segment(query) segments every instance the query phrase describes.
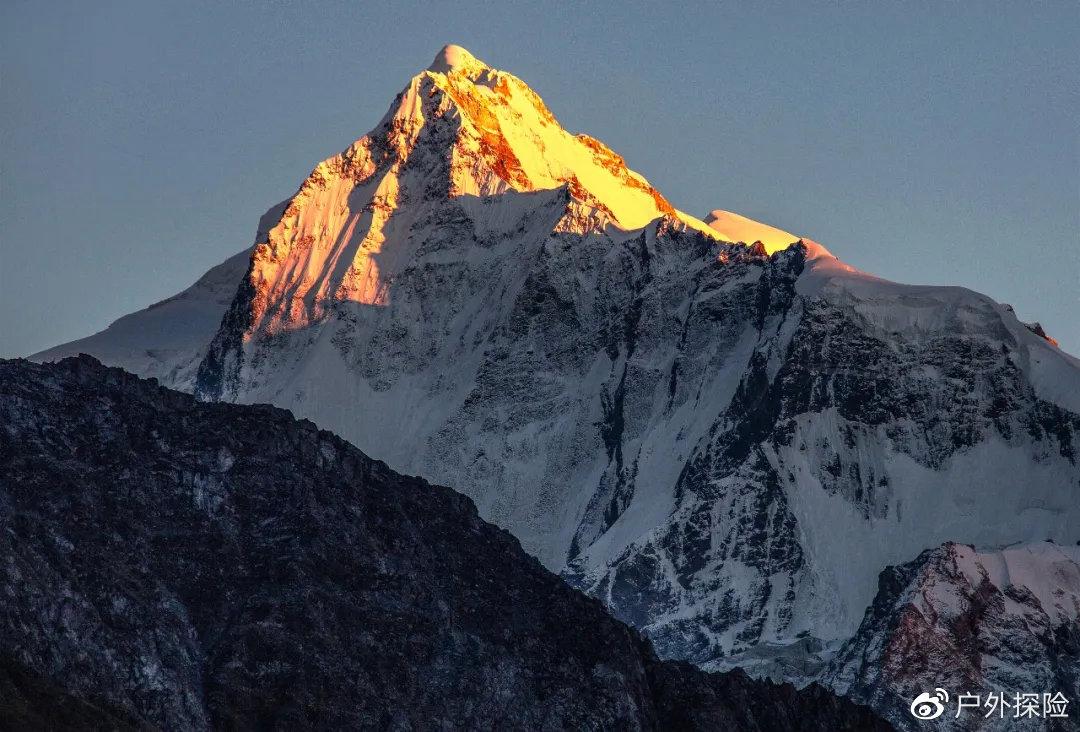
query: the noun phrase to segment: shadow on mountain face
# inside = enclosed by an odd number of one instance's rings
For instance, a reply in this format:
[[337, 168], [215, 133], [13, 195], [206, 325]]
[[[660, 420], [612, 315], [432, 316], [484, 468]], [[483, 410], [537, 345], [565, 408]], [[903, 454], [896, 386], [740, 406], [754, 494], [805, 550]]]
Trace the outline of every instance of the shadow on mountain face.
[[751, 680], [742, 673], [706, 674], [685, 663], [661, 662], [636, 632], [608, 615], [599, 602], [572, 589], [523, 552], [513, 536], [479, 519], [472, 501], [451, 490], [393, 472], [337, 437], [274, 407], [204, 403], [82, 356], [46, 366], [13, 360], [0, 363], [0, 559], [4, 612], [0, 614], [0, 726], [12, 728], [323, 729], [594, 729], [855, 730], [889, 728], [869, 711], [814, 687], [801, 690]]

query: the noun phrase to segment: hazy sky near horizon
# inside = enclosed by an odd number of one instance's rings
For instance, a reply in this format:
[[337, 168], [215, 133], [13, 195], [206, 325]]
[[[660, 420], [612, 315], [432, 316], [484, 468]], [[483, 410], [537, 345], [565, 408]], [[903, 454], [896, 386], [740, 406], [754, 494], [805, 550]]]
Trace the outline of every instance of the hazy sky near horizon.
[[23, 355], [100, 330], [117, 317], [174, 294], [219, 261], [251, 244], [260, 214], [293, 193], [317, 162], [343, 149], [375, 125], [397, 92], [449, 42], [529, 82], [567, 129], [601, 138], [678, 207], [697, 215], [722, 207], [820, 241], [844, 261], [880, 276], [904, 282], [963, 285], [1014, 305], [1022, 320], [1038, 320], [1075, 356], [1080, 348], [1080, 3], [817, 3], [539, 3], [30, 2], [7, 0], [0, 9], [0, 357]]

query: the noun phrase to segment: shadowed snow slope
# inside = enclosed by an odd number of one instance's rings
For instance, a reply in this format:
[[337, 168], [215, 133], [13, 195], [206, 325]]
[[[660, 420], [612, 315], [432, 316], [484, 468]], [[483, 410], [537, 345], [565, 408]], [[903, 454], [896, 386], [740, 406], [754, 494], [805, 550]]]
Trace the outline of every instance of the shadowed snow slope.
[[[317, 167], [256, 245], [217, 326], [173, 353], [149, 336], [145, 350], [109, 331], [46, 355], [82, 350], [212, 400], [275, 403], [331, 429], [400, 470], [457, 487], [475, 500], [482, 516], [512, 531], [529, 551], [650, 635], [662, 653], [717, 668], [739, 665], [800, 679], [813, 675], [857, 628], [875, 595], [879, 572], [950, 540], [990, 547], [1049, 538], [1065, 544], [1080, 540], [1080, 364], [1017, 321], [1010, 308], [964, 288], [898, 285], [855, 271], [808, 239], [777, 249], [789, 235], [729, 214], [712, 217], [718, 231], [680, 212], [600, 141], [564, 131], [537, 95], [516, 77], [483, 64], [462, 49], [448, 48], [406, 87], [373, 131]], [[150, 311], [128, 317], [149, 323]]]

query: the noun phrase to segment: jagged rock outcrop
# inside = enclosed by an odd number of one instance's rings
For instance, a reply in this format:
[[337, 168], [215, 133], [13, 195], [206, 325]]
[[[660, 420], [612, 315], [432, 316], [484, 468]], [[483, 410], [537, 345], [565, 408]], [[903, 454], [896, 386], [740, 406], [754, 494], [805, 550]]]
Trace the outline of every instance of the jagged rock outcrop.
[[713, 675], [684, 664], [661, 662], [637, 632], [610, 617], [599, 602], [571, 588], [529, 556], [509, 533], [481, 521], [471, 500], [451, 490], [397, 474], [337, 437], [274, 407], [209, 404], [83, 357], [45, 366], [22, 361], [0, 361], [0, 726], [7, 728], [100, 729], [288, 728], [293, 729], [597, 729], [856, 730], [889, 728], [869, 712], [816, 687], [806, 690], [751, 680], [742, 673]]

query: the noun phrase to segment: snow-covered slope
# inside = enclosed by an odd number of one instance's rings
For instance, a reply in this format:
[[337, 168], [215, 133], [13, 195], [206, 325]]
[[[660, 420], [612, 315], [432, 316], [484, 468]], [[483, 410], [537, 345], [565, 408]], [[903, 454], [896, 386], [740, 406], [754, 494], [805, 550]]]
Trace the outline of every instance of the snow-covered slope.
[[[198, 368], [225, 312], [234, 298], [237, 286], [247, 272], [253, 247], [248, 247], [208, 271], [186, 290], [137, 312], [122, 317], [99, 333], [43, 351], [30, 358], [41, 361], [55, 361], [82, 353], [94, 354], [101, 360], [143, 376], [157, 378], [162, 384], [189, 391], [193, 389]], [[270, 208], [260, 219], [255, 242], [264, 240], [269, 230], [279, 219], [285, 207], [283, 203]]]
[[[456, 487], [473, 497], [484, 517], [511, 530], [529, 551], [651, 635], [661, 652], [717, 668], [739, 665], [796, 678], [811, 677], [857, 629], [876, 591], [878, 572], [949, 540], [991, 546], [1050, 538], [1065, 544], [1080, 540], [1080, 364], [1020, 323], [1009, 308], [963, 288], [909, 286], [886, 282], [843, 265], [817, 244], [733, 215], [709, 217], [714, 227], [680, 212], [601, 142], [564, 131], [536, 94], [511, 74], [489, 68], [460, 48], [448, 47], [403, 90], [375, 130], [317, 166], [253, 250], [215, 333], [149, 363], [136, 346], [106, 333], [79, 347], [107, 361], [217, 400], [275, 403], [340, 434], [398, 470]], [[205, 352], [192, 385], [191, 355]], [[145, 312], [131, 317], [145, 329], [155, 328]]]
[[800, 238], [787, 232], [734, 213], [717, 209], [712, 211], [704, 220], [706, 224], [720, 235], [726, 241], [747, 243], [751, 244], [760, 241], [763, 245], [767, 253], [773, 253], [789, 246]]
[[[1080, 668], [1077, 664], [1080, 635], [1080, 547], [1038, 542], [985, 553], [953, 542], [924, 552], [915, 560], [882, 572], [879, 592], [854, 638], [845, 644], [823, 678], [837, 690], [880, 709], [901, 729], [924, 728], [908, 711], [912, 700], [921, 693], [939, 687], [952, 691], [951, 705], [934, 724], [936, 729], [972, 730], [1078, 728], [1076, 705], [1080, 700]], [[1067, 719], [1044, 717], [1042, 694], [1060, 695], [1071, 701]], [[1039, 713], [1034, 717], [1016, 717], [1016, 695], [1037, 694]], [[959, 693], [978, 695], [982, 708], [957, 710]], [[990, 694], [1003, 694], [1009, 706], [1003, 717], [987, 704]]]
[[122, 317], [97, 334], [35, 354], [32, 358], [43, 361], [52, 361], [81, 353], [95, 354], [103, 361], [119, 365], [131, 371], [181, 388], [193, 385], [198, 366], [205, 354], [206, 348], [234, 295], [237, 283], [243, 276], [249, 262], [251, 250], [247, 249], [232, 256], [209, 271], [190, 287], [182, 292], [145, 309]]
[[[627, 519], [617, 522], [570, 563], [576, 577], [623, 616], [648, 629], [661, 648], [714, 668], [735, 663], [790, 677], [814, 674], [813, 659], [828, 658], [832, 645], [853, 633], [875, 591], [879, 571], [950, 539], [990, 546], [1048, 538], [1071, 543], [1080, 538], [1080, 470], [1076, 462], [1080, 420], [1066, 385], [1080, 386], [1077, 362], [1032, 334], [1004, 306], [962, 288], [902, 286], [856, 272], [806, 241], [762, 264], [762, 284], [753, 309], [738, 314], [727, 302], [708, 331], [717, 339], [729, 318], [754, 323], [748, 354], [723, 360], [740, 365], [734, 392], [710, 410], [714, 421], [692, 435], [693, 444], [673, 489], [669, 513], [627, 530]], [[1060, 389], [1048, 388], [1049, 373], [1064, 381]], [[687, 432], [673, 429], [674, 442]]]

